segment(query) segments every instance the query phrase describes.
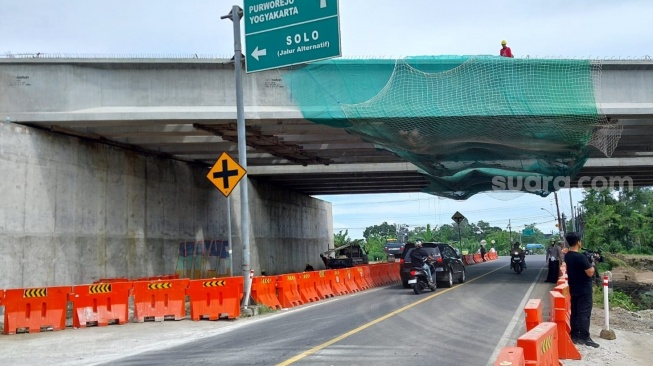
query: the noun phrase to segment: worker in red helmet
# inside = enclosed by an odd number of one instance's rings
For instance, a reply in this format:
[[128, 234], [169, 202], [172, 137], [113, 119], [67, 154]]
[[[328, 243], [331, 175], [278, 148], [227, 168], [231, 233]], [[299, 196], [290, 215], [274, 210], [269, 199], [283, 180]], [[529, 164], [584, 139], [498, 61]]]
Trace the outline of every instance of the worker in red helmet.
[[502, 40], [501, 43], [502, 47], [500, 51], [500, 56], [505, 57], [513, 58], [514, 57], [511, 51], [510, 47], [507, 46], [507, 44], [506, 40]]

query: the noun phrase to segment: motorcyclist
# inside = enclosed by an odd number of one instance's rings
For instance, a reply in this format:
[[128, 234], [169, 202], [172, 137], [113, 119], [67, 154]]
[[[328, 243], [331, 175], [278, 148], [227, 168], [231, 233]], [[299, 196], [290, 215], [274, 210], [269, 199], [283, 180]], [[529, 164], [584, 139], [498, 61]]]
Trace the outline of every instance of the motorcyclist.
[[414, 267], [419, 267], [423, 268], [428, 275], [429, 279], [429, 284], [433, 283], [432, 273], [427, 261], [429, 260], [433, 260], [434, 258], [428, 254], [428, 252], [423, 248], [423, 244], [420, 242], [415, 242], [415, 249], [410, 253], [411, 262]]
[[[515, 242], [511, 251], [511, 257], [513, 253], [517, 252], [522, 262], [522, 265], [524, 269], [528, 269], [527, 268], [525, 261], [525, 255], [524, 251], [520, 248], [520, 244], [519, 242]], [[511, 269], [513, 268], [512, 261], [511, 262]]]

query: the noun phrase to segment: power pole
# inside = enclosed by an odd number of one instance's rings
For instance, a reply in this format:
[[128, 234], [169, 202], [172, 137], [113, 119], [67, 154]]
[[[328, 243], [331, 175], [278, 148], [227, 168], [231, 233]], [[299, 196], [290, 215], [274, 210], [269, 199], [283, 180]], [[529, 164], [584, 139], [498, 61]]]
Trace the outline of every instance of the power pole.
[[572, 231], [578, 232], [577, 231], [575, 227], [575, 215], [573, 202], [572, 197], [571, 187], [569, 190], [569, 194], [571, 213], [571, 225]]
[[509, 232], [509, 251], [512, 245], [512, 238], [511, 225], [511, 221], [509, 218], [509, 226], [508, 224]]
[[[556, 202], [557, 218], [558, 224], [559, 234], [562, 234], [562, 226], [560, 212], [558, 200], [557, 192], [554, 192], [555, 204]], [[562, 237], [564, 235], [560, 235], [562, 239]]]

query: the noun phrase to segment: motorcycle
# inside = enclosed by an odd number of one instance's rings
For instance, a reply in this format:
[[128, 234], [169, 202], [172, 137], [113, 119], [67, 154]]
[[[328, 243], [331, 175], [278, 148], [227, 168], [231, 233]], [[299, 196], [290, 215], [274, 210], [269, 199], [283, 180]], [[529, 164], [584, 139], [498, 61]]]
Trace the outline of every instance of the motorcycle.
[[[412, 287], [415, 294], [421, 294], [423, 290], [427, 288], [431, 289], [431, 291], [435, 291], [437, 287], [435, 281], [431, 283], [428, 282], [428, 274], [423, 268], [419, 267], [414, 267], [410, 269], [410, 274], [412, 278], [408, 279], [408, 284]], [[427, 262], [431, 269], [431, 273], [435, 276], [435, 270], [431, 262]]]
[[518, 252], [514, 250], [511, 254], [511, 265], [515, 272], [519, 274], [523, 271], [523, 266], [522, 259]]

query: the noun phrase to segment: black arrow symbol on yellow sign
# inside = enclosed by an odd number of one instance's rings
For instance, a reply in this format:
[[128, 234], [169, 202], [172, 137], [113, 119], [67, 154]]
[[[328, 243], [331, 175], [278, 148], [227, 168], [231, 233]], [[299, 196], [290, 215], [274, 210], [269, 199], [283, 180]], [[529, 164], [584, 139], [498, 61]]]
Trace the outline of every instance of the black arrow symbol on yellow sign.
[[162, 282], [160, 283], [154, 283], [148, 284], [148, 289], [153, 290], [164, 289], [168, 289], [172, 287], [170, 282]]
[[24, 298], [41, 297], [46, 297], [47, 295], [47, 288], [40, 288], [36, 289], [25, 289], [24, 294]]
[[111, 288], [111, 284], [96, 284], [98, 285], [93, 285], [89, 286], [89, 293], [91, 294], [104, 293], [109, 293], [112, 291]]
[[219, 281], [209, 281], [203, 282], [203, 287], [213, 287], [224, 286], [226, 285], [226, 281], [225, 280], [221, 280]]

